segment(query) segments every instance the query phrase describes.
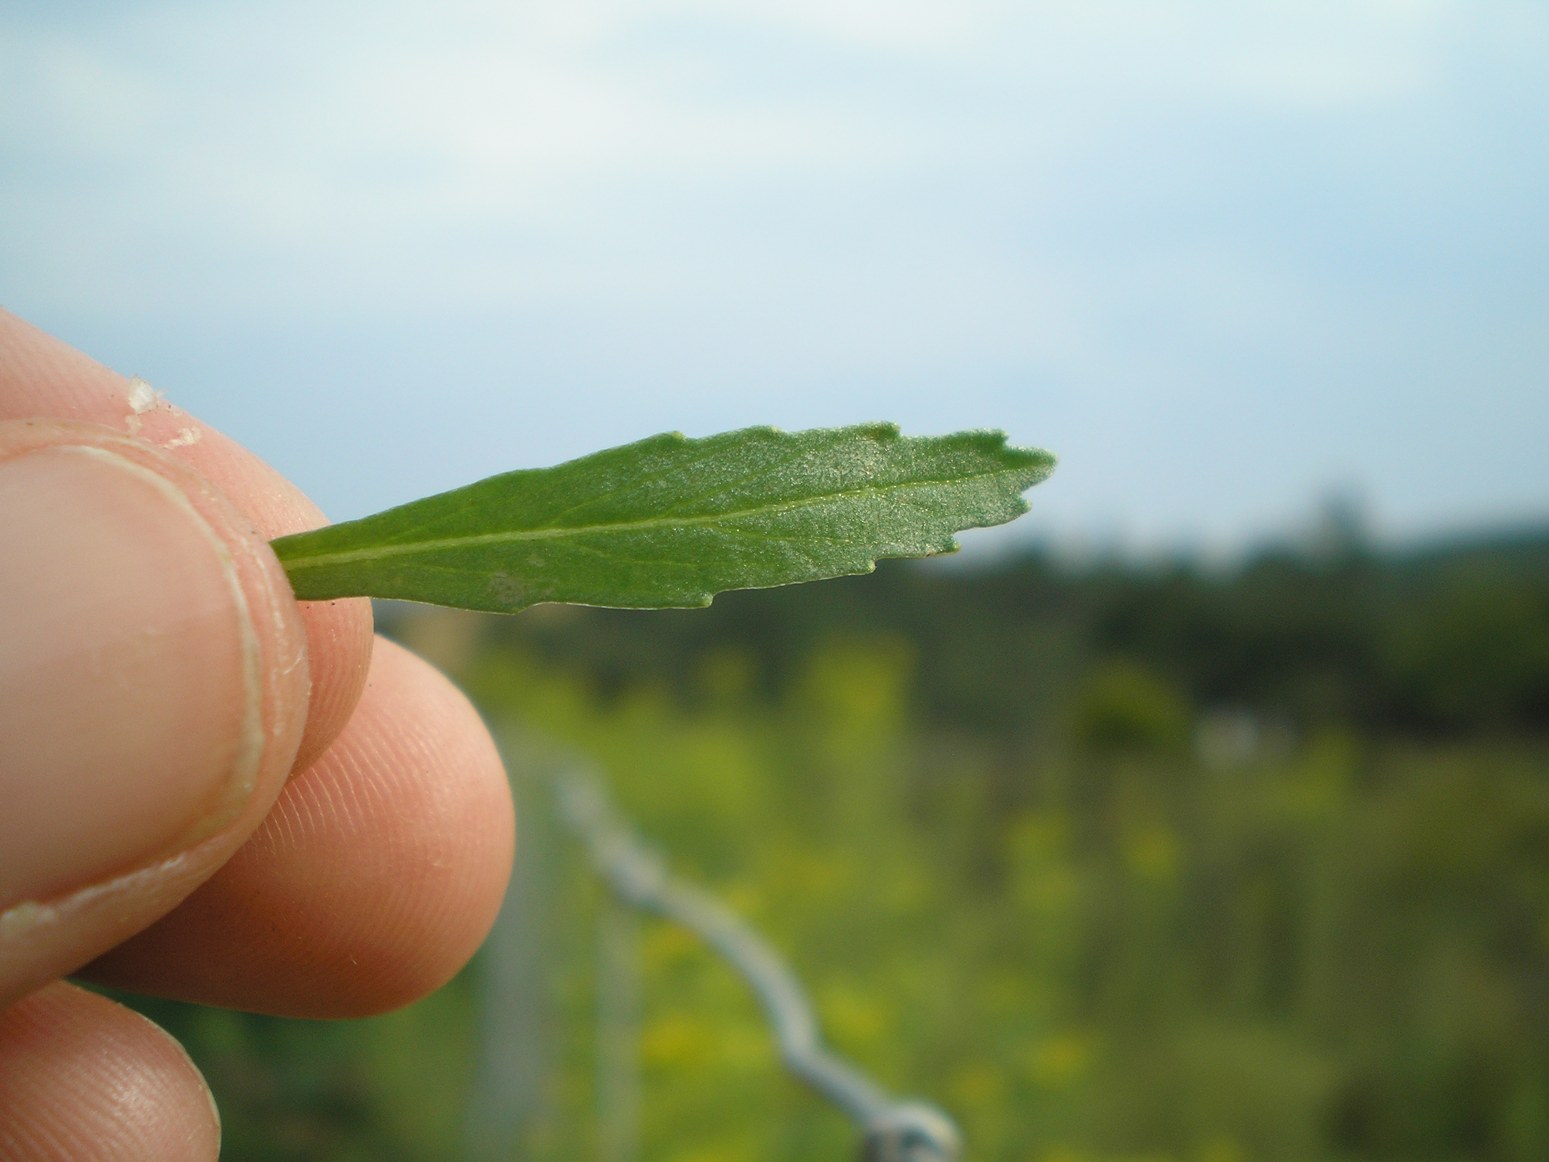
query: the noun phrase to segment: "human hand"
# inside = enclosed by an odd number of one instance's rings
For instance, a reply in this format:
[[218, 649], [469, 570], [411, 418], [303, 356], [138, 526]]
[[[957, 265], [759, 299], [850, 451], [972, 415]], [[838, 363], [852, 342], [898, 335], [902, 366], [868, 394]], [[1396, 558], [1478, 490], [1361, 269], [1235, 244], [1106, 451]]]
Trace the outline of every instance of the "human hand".
[[215, 1159], [220, 1133], [204, 1083], [176, 1043], [136, 1014], [60, 979], [73, 972], [134, 991], [294, 1017], [370, 1015], [409, 1002], [443, 984], [478, 947], [498, 909], [512, 859], [513, 819], [507, 784], [492, 742], [468, 702], [438, 673], [399, 647], [373, 639], [367, 601], [297, 604], [266, 541], [323, 522], [302, 494], [241, 447], [83, 355], [0, 310], [0, 1156], [18, 1162], [36, 1159]]

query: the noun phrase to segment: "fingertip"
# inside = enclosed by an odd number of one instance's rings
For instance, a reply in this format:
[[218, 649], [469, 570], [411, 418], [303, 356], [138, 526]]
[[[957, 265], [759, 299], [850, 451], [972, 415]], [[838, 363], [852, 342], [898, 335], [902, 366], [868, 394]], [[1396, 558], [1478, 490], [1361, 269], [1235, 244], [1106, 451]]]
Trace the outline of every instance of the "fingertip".
[[[48, 417], [94, 424], [134, 439], [194, 471], [239, 510], [251, 537], [259, 541], [316, 527], [326, 520], [317, 507], [293, 484], [255, 454], [177, 406], [142, 381], [130, 379], [0, 307], [0, 421]], [[297, 756], [298, 769], [306, 766], [326, 749], [348, 719], [364, 683], [368, 667], [372, 633], [369, 601], [353, 600], [302, 604], [300, 617], [305, 628], [312, 684], [311, 702]], [[289, 598], [288, 584], [278, 588]]]
[[323, 757], [290, 781], [263, 825], [228, 864], [171, 916], [90, 966], [94, 980], [174, 998], [294, 1017], [352, 1017], [380, 1013], [414, 1001], [446, 983], [477, 950], [497, 916], [511, 869], [515, 821], [508, 782], [497, 750], [476, 710], [450, 681], [411, 652], [379, 639], [367, 687], [346, 729]]
[[220, 1120], [202, 1075], [178, 1043], [150, 1021], [108, 999], [64, 983], [47, 986], [0, 1012], [0, 1154], [9, 1162], [121, 1162], [128, 1159], [155, 1159], [167, 1162], [214, 1162], [220, 1151]]
[[[343, 900], [329, 900], [317, 923], [332, 938], [321, 941], [323, 972], [312, 981], [313, 1015], [364, 1016], [390, 1011], [421, 998], [446, 984], [476, 953], [495, 922], [509, 882], [515, 845], [515, 810], [503, 761], [478, 711], [460, 689], [431, 664], [388, 639], [378, 639], [371, 682], [343, 744], [313, 772], [311, 786], [300, 788], [314, 813], [331, 819], [317, 834], [321, 848], [338, 857], [335, 874], [342, 879], [361, 866], [360, 853], [334, 837], [347, 833], [375, 835], [377, 882], [358, 881]], [[373, 961], [364, 964], [355, 953], [362, 946], [375, 948]]]
[[92, 424], [55, 420], [0, 422], [0, 459], [13, 552], [4, 559], [5, 635], [12, 645], [0, 666], [0, 688], [5, 694], [0, 761], [10, 807], [0, 919], [0, 1003], [74, 968], [171, 909], [230, 854], [261, 821], [292, 767], [306, 717], [309, 683], [304, 625], [278, 562], [244, 517], [202, 477], [157, 449]]
[[370, 670], [375, 639], [372, 606], [367, 598], [353, 598], [329, 601], [298, 603], [299, 614], [306, 636], [312, 689], [305, 724], [293, 767], [298, 772], [306, 770], [335, 742], [353, 713], [364, 690]]

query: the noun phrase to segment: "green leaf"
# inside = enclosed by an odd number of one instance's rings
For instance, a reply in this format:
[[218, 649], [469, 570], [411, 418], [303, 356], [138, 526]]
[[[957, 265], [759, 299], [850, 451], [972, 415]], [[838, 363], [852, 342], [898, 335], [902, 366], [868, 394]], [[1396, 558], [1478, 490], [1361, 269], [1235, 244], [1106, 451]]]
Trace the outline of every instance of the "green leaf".
[[870, 572], [878, 558], [932, 555], [956, 550], [953, 532], [1006, 522], [1027, 510], [1021, 493], [1051, 473], [1055, 458], [1043, 451], [1008, 447], [1002, 433], [977, 431], [932, 438], [902, 437], [894, 425], [877, 424], [789, 433], [762, 426], [695, 440], [671, 432], [545, 469], [517, 470], [357, 520], [277, 539], [273, 544], [300, 600], [366, 595], [509, 613], [543, 601], [633, 608], [702, 607], [717, 593]]

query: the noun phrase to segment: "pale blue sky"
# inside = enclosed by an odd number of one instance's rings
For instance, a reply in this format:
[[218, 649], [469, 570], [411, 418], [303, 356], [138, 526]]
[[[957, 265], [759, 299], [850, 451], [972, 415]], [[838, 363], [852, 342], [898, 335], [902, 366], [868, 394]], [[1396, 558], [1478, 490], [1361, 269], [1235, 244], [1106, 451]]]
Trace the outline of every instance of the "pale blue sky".
[[342, 519], [511, 467], [545, 464], [672, 427], [696, 434], [759, 422], [798, 427], [890, 418], [913, 434], [989, 425], [1059, 452], [1063, 464], [1017, 528], [1079, 544], [1231, 548], [1305, 526], [1319, 499], [1339, 490], [1363, 498], [1380, 533], [1408, 539], [1549, 515], [1549, 4], [1435, 0], [1282, 0], [1273, 3], [935, 0], [678, 0], [634, 4], [597, 0], [108, 4], [55, 2], [0, 6], [0, 301], [221, 426], [283, 469]]

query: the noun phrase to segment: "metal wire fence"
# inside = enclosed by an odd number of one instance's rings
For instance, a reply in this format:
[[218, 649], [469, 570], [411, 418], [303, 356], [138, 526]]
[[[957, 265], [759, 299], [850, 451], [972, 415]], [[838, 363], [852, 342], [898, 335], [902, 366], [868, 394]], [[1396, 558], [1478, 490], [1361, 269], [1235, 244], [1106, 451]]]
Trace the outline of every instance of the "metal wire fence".
[[[795, 974], [757, 932], [710, 894], [672, 874], [663, 859], [616, 809], [599, 774], [574, 761], [535, 760], [514, 742], [508, 749], [509, 768], [546, 783], [559, 826], [584, 849], [589, 867], [608, 888], [608, 901], [599, 915], [597, 934], [597, 1090], [599, 1162], [637, 1162], [641, 1098], [638, 1059], [641, 965], [638, 944], [638, 915], [649, 912], [693, 931], [746, 981], [760, 1003], [785, 1069], [835, 1105], [856, 1125], [862, 1162], [957, 1162], [964, 1152], [958, 1129], [943, 1112], [924, 1102], [900, 1099], [824, 1045], [811, 1003]], [[531, 985], [532, 931], [545, 845], [555, 841], [540, 825], [527, 828], [516, 885], [488, 952], [508, 968], [491, 974], [484, 1032], [485, 1056], [469, 1125], [470, 1157], [511, 1157], [493, 1143], [510, 1142], [512, 1129], [532, 1108], [543, 1065], [536, 1048], [541, 1042]]]

